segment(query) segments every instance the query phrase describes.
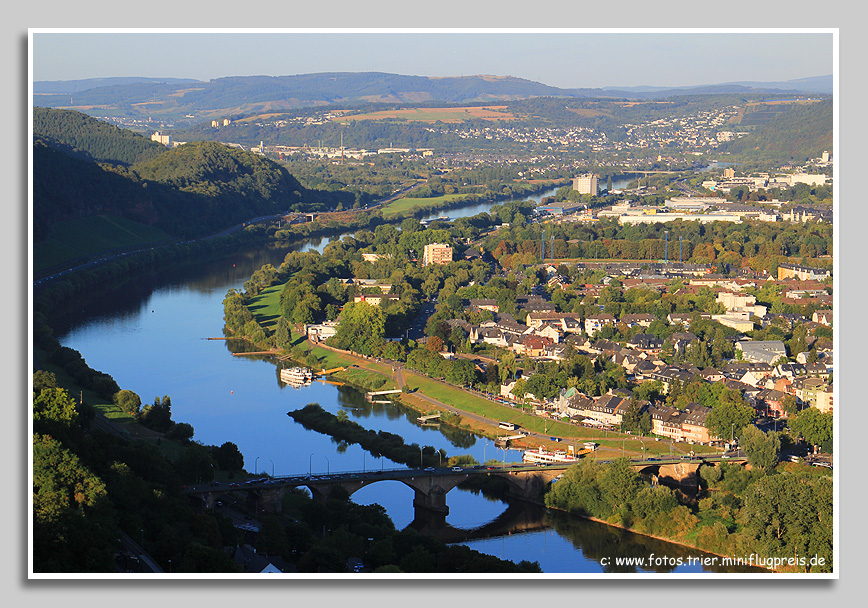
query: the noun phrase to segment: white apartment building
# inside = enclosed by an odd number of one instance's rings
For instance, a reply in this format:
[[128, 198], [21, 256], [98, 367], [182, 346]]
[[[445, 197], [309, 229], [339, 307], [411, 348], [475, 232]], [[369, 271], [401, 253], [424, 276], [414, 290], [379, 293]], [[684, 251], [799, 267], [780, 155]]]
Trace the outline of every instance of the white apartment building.
[[172, 147], [173, 143], [172, 136], [168, 135], [163, 135], [161, 131], [157, 131], [151, 136], [151, 140], [159, 143], [168, 147]]

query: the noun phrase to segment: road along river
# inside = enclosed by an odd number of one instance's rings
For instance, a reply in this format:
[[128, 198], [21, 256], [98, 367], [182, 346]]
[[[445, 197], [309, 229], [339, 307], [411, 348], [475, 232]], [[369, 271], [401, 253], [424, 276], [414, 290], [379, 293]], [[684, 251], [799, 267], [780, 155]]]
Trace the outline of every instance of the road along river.
[[[109, 292], [77, 299], [75, 309], [53, 323], [61, 344], [78, 350], [92, 368], [109, 373], [122, 388], [137, 392], [146, 404], [163, 395], [171, 396], [173, 420], [193, 425], [196, 440], [208, 446], [234, 442], [243, 454], [247, 471], [280, 475], [368, 470], [401, 466], [384, 459], [376, 459], [356, 445], [346, 446], [297, 424], [286, 413], [315, 401], [334, 415], [341, 409], [365, 428], [388, 431], [402, 436], [406, 442], [445, 450], [447, 455], [470, 454], [480, 462], [493, 458], [506, 462], [521, 461], [521, 452], [496, 448], [493, 441], [462, 432], [443, 432], [438, 428], [420, 426], [414, 413], [393, 405], [371, 404], [354, 388], [318, 382], [296, 389], [280, 383], [274, 359], [231, 355], [242, 347], [234, 341], [206, 339], [222, 336], [223, 318], [222, 300], [229, 288], [240, 289], [253, 272], [267, 262], [279, 266], [285, 254], [306, 244], [287, 246], [258, 246], [206, 260], [193, 260], [138, 273]], [[448, 524], [466, 530], [481, 528], [503, 516], [511, 522], [521, 522], [491, 536], [465, 542], [469, 547], [507, 559], [538, 561], [546, 573], [594, 573], [616, 571], [661, 571], [660, 566], [616, 568], [601, 558], [619, 555], [689, 555], [684, 548], [526, 505], [516, 504], [506, 516], [508, 504], [457, 488], [447, 494]], [[353, 495], [355, 503], [380, 503], [400, 530], [413, 520], [413, 490], [398, 481], [375, 483]], [[668, 572], [704, 572], [713, 568], [689, 564], [661, 569]]]

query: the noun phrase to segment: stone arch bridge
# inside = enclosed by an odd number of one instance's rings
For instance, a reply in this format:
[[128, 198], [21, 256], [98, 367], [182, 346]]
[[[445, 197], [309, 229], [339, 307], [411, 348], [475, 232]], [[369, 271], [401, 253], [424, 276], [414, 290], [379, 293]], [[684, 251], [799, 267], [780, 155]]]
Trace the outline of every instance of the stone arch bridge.
[[[202, 499], [204, 509], [211, 509], [221, 496], [240, 491], [247, 492], [247, 501], [257, 503], [264, 510], [279, 514], [284, 494], [294, 488], [305, 487], [310, 491], [314, 500], [325, 501], [338, 487], [348, 495], [379, 481], [392, 480], [401, 482], [414, 490], [415, 519], [423, 527], [440, 528], [449, 512], [446, 502], [446, 494], [455, 487], [474, 476], [495, 476], [506, 481], [510, 496], [526, 500], [537, 499], [549, 483], [575, 463], [563, 463], [539, 465], [521, 463], [501, 466], [449, 467], [418, 469], [399, 469], [346, 472], [323, 475], [300, 475], [257, 479], [238, 483], [226, 483], [214, 482], [185, 488], [181, 492]], [[714, 466], [721, 458], [696, 458], [688, 459], [669, 458], [665, 459], [637, 459], [632, 461], [633, 470], [650, 476], [654, 483], [692, 487], [698, 486], [698, 470], [701, 465]], [[743, 464], [746, 460], [741, 457], [725, 461]]]
[[415, 490], [413, 503], [417, 520], [444, 520], [449, 511], [446, 501], [446, 494], [456, 486], [474, 476], [491, 475], [506, 479], [510, 495], [517, 498], [536, 499], [552, 480], [563, 472], [570, 464], [535, 466], [523, 464], [500, 466], [484, 466], [464, 468], [395, 469], [380, 471], [350, 472], [322, 475], [303, 475], [267, 478], [240, 483], [219, 483], [201, 484], [183, 489], [183, 493], [201, 498], [204, 507], [210, 510], [221, 496], [240, 491], [246, 491], [249, 501], [255, 501], [265, 510], [276, 513], [280, 512], [283, 497], [289, 490], [299, 487], [306, 487], [311, 493], [314, 500], [324, 501], [338, 488], [350, 495], [364, 487], [380, 481], [392, 480], [401, 482]]

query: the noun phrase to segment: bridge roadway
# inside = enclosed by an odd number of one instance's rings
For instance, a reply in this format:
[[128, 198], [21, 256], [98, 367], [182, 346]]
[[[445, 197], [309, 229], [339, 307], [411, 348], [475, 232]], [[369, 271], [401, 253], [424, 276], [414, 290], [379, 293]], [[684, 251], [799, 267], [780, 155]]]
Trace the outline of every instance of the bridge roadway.
[[[437, 467], [370, 470], [320, 474], [302, 474], [259, 478], [230, 483], [212, 482], [183, 488], [182, 493], [201, 498], [206, 509], [211, 509], [220, 496], [234, 492], [245, 491], [250, 502], [255, 502], [267, 511], [280, 512], [282, 499], [288, 490], [303, 486], [309, 489], [314, 499], [324, 501], [339, 486], [349, 495], [372, 483], [389, 480], [399, 481], [414, 489], [415, 495], [413, 503], [417, 520], [430, 528], [442, 528], [449, 510], [445, 498], [449, 491], [472, 476], [493, 475], [506, 479], [511, 497], [529, 500], [537, 499], [548, 484], [575, 463], [536, 464], [530, 463], [510, 463], [499, 465], [479, 465], [467, 467]], [[715, 456], [688, 458], [671, 457], [663, 458], [630, 459], [634, 470], [650, 474], [654, 482], [696, 486], [698, 482], [697, 470], [701, 464], [712, 465], [718, 461], [744, 463], [744, 457]]]

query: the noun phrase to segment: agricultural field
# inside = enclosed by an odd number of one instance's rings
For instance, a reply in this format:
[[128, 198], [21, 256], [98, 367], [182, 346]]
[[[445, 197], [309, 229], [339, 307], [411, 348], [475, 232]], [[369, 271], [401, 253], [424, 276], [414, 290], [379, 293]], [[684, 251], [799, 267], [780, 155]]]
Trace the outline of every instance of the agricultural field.
[[462, 122], [474, 119], [491, 120], [512, 120], [517, 118], [506, 110], [507, 106], [483, 106], [481, 107], [430, 108], [412, 108], [381, 111], [364, 114], [358, 114], [335, 118], [334, 122], [343, 122], [363, 120], [400, 120], [420, 122], [435, 122], [439, 121], [454, 123]]

